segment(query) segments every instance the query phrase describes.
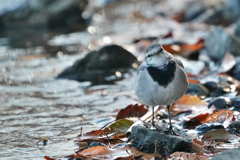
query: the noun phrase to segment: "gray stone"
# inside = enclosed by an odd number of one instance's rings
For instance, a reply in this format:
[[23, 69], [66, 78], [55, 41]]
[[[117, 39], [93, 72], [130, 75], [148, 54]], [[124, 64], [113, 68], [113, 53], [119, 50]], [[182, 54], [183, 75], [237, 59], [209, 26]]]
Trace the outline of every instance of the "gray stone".
[[238, 148], [234, 149], [233, 149], [221, 152], [221, 153], [213, 157], [211, 160], [239, 160], [240, 156], [240, 149]]
[[206, 87], [201, 84], [191, 83], [189, 83], [189, 86], [186, 92], [187, 93], [193, 95], [195, 95], [207, 97], [209, 95], [209, 91]]
[[[177, 151], [179, 151], [190, 152], [191, 148], [191, 144], [192, 140], [190, 136], [189, 136], [184, 132], [178, 129], [176, 129], [173, 131], [179, 135], [180, 136], [172, 136], [170, 132], [168, 132], [166, 128], [161, 128], [160, 131], [154, 131], [142, 126], [135, 126], [132, 128], [131, 135], [132, 147], [136, 148], [140, 151], [146, 153], [154, 153], [155, 149], [155, 141], [157, 141], [157, 148], [156, 153], [165, 156], [165, 152], [164, 147], [165, 145], [167, 152], [168, 155]], [[160, 128], [156, 126], [157, 130], [158, 129]]]
[[226, 53], [227, 52], [229, 52], [236, 57], [240, 55], [240, 41], [236, 37], [225, 32], [219, 27], [217, 27], [205, 40], [205, 46], [210, 58], [215, 62], [221, 61]]
[[240, 134], [240, 121], [233, 121], [233, 123], [232, 121], [228, 127], [227, 126], [227, 131], [232, 134], [236, 134], [236, 133]]
[[[85, 30], [89, 23], [89, 19], [84, 19], [81, 15], [85, 10], [88, 3], [88, 0], [75, 0], [71, 1], [61, 0], [51, 0], [53, 1], [45, 0], [18, 0], [15, 5], [15, 0], [10, 0], [5, 2], [1, 1], [0, 3], [2, 11], [0, 14], [0, 37], [9, 37], [9, 42], [12, 47], [29, 47], [42, 45], [46, 45], [45, 38], [43, 38], [43, 34], [46, 37], [51, 37], [57, 34], [62, 33], [69, 33], [75, 31], [81, 31]], [[9, 5], [13, 5], [13, 7], [9, 7]]]

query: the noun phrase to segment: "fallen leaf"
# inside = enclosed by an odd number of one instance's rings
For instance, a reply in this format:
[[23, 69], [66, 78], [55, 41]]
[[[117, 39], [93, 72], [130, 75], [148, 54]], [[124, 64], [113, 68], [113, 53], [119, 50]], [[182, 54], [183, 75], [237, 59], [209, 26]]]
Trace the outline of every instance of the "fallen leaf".
[[232, 138], [233, 138], [235, 137], [224, 129], [215, 129], [217, 130], [210, 131], [204, 134], [202, 138], [202, 141], [207, 141], [219, 139], [217, 140], [228, 140]]
[[214, 115], [212, 116], [216, 118], [210, 121], [212, 123], [223, 123], [223, 125], [227, 127], [228, 125], [229, 127], [230, 121], [231, 123], [234, 119], [234, 116], [232, 112], [233, 111], [227, 110], [223, 110], [215, 112], [211, 115]]
[[43, 157], [47, 160], [56, 160], [47, 156], [45, 156]]
[[126, 133], [127, 130], [131, 127], [134, 122], [131, 121], [126, 119], [118, 119], [120, 120], [116, 120], [115, 122], [109, 124], [104, 128], [102, 133], [99, 135], [102, 136], [109, 134], [114, 133], [118, 135]]
[[80, 139], [85, 139], [99, 136], [102, 132], [104, 130], [100, 129], [98, 130], [96, 130], [88, 132], [82, 134], [81, 132], [78, 136]]
[[92, 147], [84, 150], [75, 155], [76, 156], [74, 158], [78, 157], [82, 155], [93, 158], [108, 159], [115, 159], [120, 157], [130, 159], [128, 158], [132, 156], [128, 154], [126, 150], [128, 150], [129, 146], [117, 147], [114, 149], [109, 148], [106, 146], [95, 146], [97, 147]]
[[182, 45], [181, 49], [184, 50], [197, 51], [203, 48], [204, 46], [204, 40], [203, 39], [199, 39], [199, 41], [195, 44], [186, 44]]
[[154, 157], [160, 157], [158, 158], [163, 157], [159, 154], [149, 153], [145, 153], [140, 151], [135, 148], [130, 148], [131, 153], [130, 151], [130, 153], [134, 156], [132, 157], [140, 157], [141, 155], [141, 159], [145, 160], [149, 160], [153, 158]]
[[186, 111], [195, 109], [198, 110], [202, 110], [206, 108], [207, 110], [208, 106], [207, 108], [207, 103], [199, 98], [199, 97], [187, 94], [184, 95], [170, 107], [170, 110], [173, 115], [173, 116], [179, 113]]
[[198, 160], [198, 157], [195, 155], [190, 153], [182, 152], [175, 152], [169, 156], [174, 159], [189, 160]]
[[210, 114], [208, 112], [206, 113], [200, 114], [196, 116], [191, 118], [189, 121], [185, 121], [183, 125], [183, 128], [188, 129], [193, 129], [197, 126], [206, 123], [222, 123], [226, 125], [224, 126], [228, 126], [230, 123], [230, 122], [234, 120], [233, 117], [234, 119], [233, 113], [229, 110], [223, 110], [219, 111], [215, 111], [214, 113]]
[[188, 77], [188, 82], [190, 83], [194, 83], [199, 84], [200, 82], [196, 80], [192, 79], [189, 79]]
[[204, 143], [201, 142], [196, 139], [193, 139], [192, 142], [192, 152], [198, 153], [199, 152], [211, 153], [211, 151], [206, 148], [205, 147]]
[[185, 57], [190, 57], [188, 56], [197, 51], [198, 51], [204, 47], [204, 41], [205, 40], [201, 39], [195, 44], [187, 44], [179, 45], [171, 44], [163, 45], [162, 47], [167, 51], [173, 54], [177, 54], [182, 56]]
[[123, 119], [129, 117], [141, 117], [145, 114], [147, 113], [148, 109], [144, 108], [145, 105], [140, 105], [136, 104], [134, 105], [129, 105], [125, 108], [120, 110], [117, 115], [116, 118], [116, 120], [121, 119]]

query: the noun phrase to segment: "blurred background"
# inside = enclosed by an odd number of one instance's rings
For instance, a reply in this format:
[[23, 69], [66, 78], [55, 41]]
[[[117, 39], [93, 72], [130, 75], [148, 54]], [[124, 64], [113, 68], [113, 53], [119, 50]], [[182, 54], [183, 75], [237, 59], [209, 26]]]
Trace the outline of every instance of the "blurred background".
[[[133, 91], [133, 81], [136, 70], [145, 56], [145, 50], [152, 43], [160, 43], [167, 50], [182, 60], [189, 76], [196, 80], [200, 77], [204, 77], [204, 73], [223, 72], [239, 80], [240, 76], [240, 20], [240, 0], [234, 0], [118, 0], [0, 0], [0, 124], [0, 151], [1, 159], [13, 159], [17, 157], [27, 159], [42, 159], [46, 155], [53, 157], [72, 154], [74, 149], [77, 149], [72, 140], [79, 132], [82, 126], [84, 132], [98, 129], [115, 118], [118, 110], [134, 103], [140, 103]], [[206, 86], [192, 84], [187, 92], [205, 98], [209, 96], [210, 92]], [[46, 147], [41, 140], [42, 136], [48, 138], [50, 142]], [[224, 92], [232, 92], [231, 87], [227, 85]]]

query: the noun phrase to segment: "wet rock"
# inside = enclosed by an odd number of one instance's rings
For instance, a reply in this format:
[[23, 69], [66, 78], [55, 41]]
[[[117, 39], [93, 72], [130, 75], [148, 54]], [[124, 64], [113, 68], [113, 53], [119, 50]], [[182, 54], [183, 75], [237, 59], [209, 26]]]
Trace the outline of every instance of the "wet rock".
[[[189, 152], [191, 149], [191, 143], [192, 139], [184, 132], [178, 129], [174, 130], [176, 133], [180, 135], [181, 136], [173, 136], [168, 132], [163, 132], [167, 130], [165, 127], [165, 129], [161, 128], [162, 131], [158, 132], [159, 131], [154, 131], [142, 126], [135, 126], [132, 128], [131, 135], [132, 147], [136, 148], [140, 151], [146, 153], [154, 153], [155, 149], [155, 141], [157, 141], [157, 148], [156, 153], [165, 156], [165, 153], [164, 146], [166, 146], [167, 153], [170, 154], [177, 151], [182, 151]], [[156, 128], [158, 129], [157, 125]]]
[[219, 27], [217, 27], [205, 40], [205, 46], [210, 58], [215, 62], [221, 61], [226, 53], [227, 52], [229, 52], [236, 57], [239, 56], [240, 56], [240, 42], [236, 37], [225, 32]]
[[238, 133], [239, 135], [240, 133], [240, 121], [233, 121], [233, 123], [232, 121], [228, 127], [227, 126], [227, 131], [232, 134]]
[[238, 160], [240, 156], [240, 149], [238, 148], [234, 149], [224, 151], [217, 155], [210, 159], [213, 160]]
[[193, 83], [189, 83], [189, 86], [186, 92], [187, 93], [194, 95], [196, 95], [206, 97], [209, 95], [209, 92], [207, 88], [200, 84]]
[[[136, 57], [134, 56], [129, 52], [120, 46], [116, 45], [109, 45], [111, 46], [106, 46], [102, 48], [98, 51], [92, 51], [88, 53], [85, 57], [81, 59], [76, 61], [73, 65], [65, 70], [56, 77], [59, 78], [63, 78], [80, 81], [91, 81], [92, 85], [106, 83], [112, 83], [112, 79], [116, 80], [120, 79], [115, 75], [116, 71], [118, 71], [122, 73], [126, 72], [131, 68], [133, 63], [138, 63]], [[111, 78], [105, 78], [108, 76], [113, 76], [111, 80]], [[122, 78], [121, 76], [118, 77]]]
[[108, 146], [106, 144], [99, 142], [94, 142], [90, 143], [90, 144], [88, 148], [99, 146]]
[[240, 80], [240, 56], [239, 56], [235, 58], [236, 63], [235, 68], [233, 72], [234, 72], [234, 78], [237, 78], [235, 79]]
[[206, 77], [200, 80], [202, 81], [200, 81], [210, 92], [210, 96], [215, 97], [223, 95], [223, 94], [235, 92], [237, 87], [238, 87], [239, 83], [237, 80], [229, 76], [222, 76], [216, 75], [218, 76], [210, 75]]
[[183, 21], [188, 21], [192, 20], [198, 16], [205, 11], [205, 7], [203, 3], [200, 1], [191, 1], [193, 2], [189, 2], [187, 5], [184, 15]]
[[223, 125], [219, 123], [206, 123], [204, 124], [203, 124], [199, 126], [198, 125], [195, 129], [198, 133], [200, 135], [206, 134], [205, 133], [215, 129], [224, 129]]
[[224, 2], [226, 3], [216, 3], [216, 5], [213, 5], [215, 6], [208, 9], [208, 10], [194, 19], [194, 21], [209, 24], [218, 25], [227, 26], [237, 21], [240, 14], [239, 8], [240, 6], [240, 1], [238, 0], [228, 0]]
[[222, 88], [220, 88], [216, 82], [210, 81], [211, 82], [207, 82], [204, 84], [203, 85], [210, 91], [211, 95], [212, 96], [216, 96], [221, 95], [225, 93]]
[[211, 97], [215, 97], [220, 96], [227, 93], [233, 92], [232, 88], [230, 87], [234, 84], [228, 83], [226, 83], [222, 81], [223, 82], [218, 83], [213, 81], [210, 81], [203, 84], [210, 92], [210, 95]]
[[234, 106], [235, 108], [239, 108], [240, 106], [240, 97], [229, 98], [227, 97], [218, 97], [209, 102], [208, 107], [209, 108], [213, 106], [214, 106], [219, 110], [228, 108]]
[[[0, 12], [0, 37], [10, 37], [9, 42], [11, 46], [16, 47], [26, 47], [37, 46], [41, 45], [46, 44], [46, 40], [52, 36], [59, 33], [69, 33], [75, 31], [81, 31], [85, 29], [89, 23], [89, 19], [84, 19], [81, 15], [87, 6], [88, 2], [87, 0], [66, 1], [64, 0], [51, 1], [45, 0], [20, 0], [15, 4], [15, 0], [10, 0], [6, 3], [0, 1], [1, 9], [6, 12]], [[9, 8], [9, 4], [13, 5], [14, 7]]]

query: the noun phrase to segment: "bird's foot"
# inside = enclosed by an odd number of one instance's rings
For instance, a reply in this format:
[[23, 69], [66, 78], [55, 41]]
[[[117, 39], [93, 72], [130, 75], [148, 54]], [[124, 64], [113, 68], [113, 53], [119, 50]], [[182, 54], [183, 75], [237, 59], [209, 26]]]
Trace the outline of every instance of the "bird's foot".
[[152, 123], [150, 129], [154, 131], [157, 129], [155, 127]]
[[175, 136], [179, 136], [180, 135], [175, 132], [174, 131], [171, 125], [168, 129], [168, 132], [171, 132], [171, 135]]

